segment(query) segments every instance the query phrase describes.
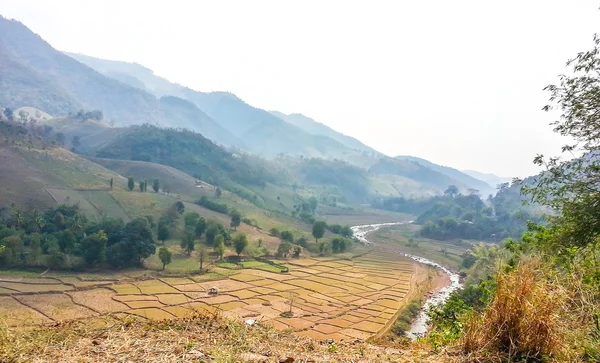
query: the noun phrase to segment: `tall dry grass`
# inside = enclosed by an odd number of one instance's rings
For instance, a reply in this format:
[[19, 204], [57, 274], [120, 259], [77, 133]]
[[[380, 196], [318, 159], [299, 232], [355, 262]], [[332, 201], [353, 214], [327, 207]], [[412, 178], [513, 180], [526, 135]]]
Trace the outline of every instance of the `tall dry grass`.
[[577, 278], [563, 277], [553, 271], [538, 257], [525, 257], [516, 268], [509, 272], [499, 272], [497, 276], [497, 288], [493, 301], [483, 313], [474, 315], [466, 321], [463, 336], [460, 341], [460, 345], [468, 360], [479, 361], [549, 361], [572, 362], [579, 361], [582, 354], [579, 348], [585, 336], [585, 321], [589, 321], [594, 308], [586, 299], [587, 294]]

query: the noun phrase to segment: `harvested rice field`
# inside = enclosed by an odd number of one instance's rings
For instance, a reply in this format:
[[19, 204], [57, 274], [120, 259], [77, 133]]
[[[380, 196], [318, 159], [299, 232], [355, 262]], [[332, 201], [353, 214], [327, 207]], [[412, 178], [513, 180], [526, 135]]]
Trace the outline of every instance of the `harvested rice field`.
[[[196, 311], [218, 312], [225, 316], [237, 319], [252, 319], [279, 329], [295, 331], [299, 334], [319, 339], [366, 339], [386, 330], [403, 304], [416, 293], [418, 284], [427, 284], [430, 271], [406, 258], [375, 251], [351, 260], [306, 258], [281, 262], [290, 272], [280, 273], [249, 262], [243, 269], [231, 270], [218, 268], [205, 275], [153, 278], [121, 278], [117, 281], [82, 279], [77, 276], [62, 276], [58, 278], [0, 278], [0, 320], [10, 326], [24, 326], [76, 319], [84, 319], [109, 314], [119, 318], [127, 317], [157, 320], [184, 317]], [[218, 294], [208, 294], [212, 287], [218, 289]]]

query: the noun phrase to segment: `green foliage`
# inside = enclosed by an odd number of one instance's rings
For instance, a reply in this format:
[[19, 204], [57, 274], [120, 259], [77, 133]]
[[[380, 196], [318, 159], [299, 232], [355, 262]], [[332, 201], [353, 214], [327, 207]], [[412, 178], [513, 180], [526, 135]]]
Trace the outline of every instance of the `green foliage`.
[[271, 228], [269, 232], [270, 235], [275, 237], [279, 237], [280, 236], [280, 232], [279, 229], [278, 229], [274, 227], [275, 228]]
[[101, 230], [96, 233], [88, 236], [82, 240], [80, 246], [82, 253], [82, 255], [86, 263], [94, 265], [103, 262], [105, 258], [106, 250], [106, 244], [108, 240], [106, 233]]
[[127, 184], [129, 191], [133, 191], [133, 190], [135, 186], [135, 182], [134, 178], [130, 176], [129, 178], [128, 176], [128, 186]]
[[293, 247], [294, 246], [290, 243], [286, 241], [284, 241], [278, 246], [277, 255], [277, 256], [287, 258], [288, 254], [292, 251]]
[[349, 243], [345, 238], [337, 237], [331, 241], [331, 249], [333, 253], [344, 253], [349, 246]]
[[215, 246], [214, 248], [215, 252], [221, 261], [223, 257], [225, 250], [224, 239], [222, 235], [217, 235], [214, 240], [214, 244]]
[[294, 242], [294, 237], [292, 232], [288, 231], [281, 231], [280, 236], [282, 240], [292, 243]]
[[208, 222], [207, 221], [204, 217], [201, 217], [197, 220], [194, 232], [197, 239], [201, 238], [202, 235], [206, 230]]
[[159, 223], [158, 230], [158, 234], [157, 239], [163, 243], [170, 238], [171, 233], [168, 224], [164, 223]]
[[207, 244], [211, 245], [215, 244], [216, 237], [220, 235], [221, 235], [221, 231], [217, 223], [213, 222], [210, 222], [206, 230], [205, 237]]
[[196, 228], [195, 227], [200, 218], [199, 214], [195, 212], [189, 212], [184, 215], [184, 224], [186, 229], [192, 227]]
[[293, 251], [293, 257], [298, 258], [299, 258], [301, 253], [302, 253], [302, 247], [300, 246], [294, 246]]
[[214, 184], [233, 187], [237, 183], [244, 185], [255, 185], [259, 186], [266, 182], [273, 182], [278, 178], [271, 171], [267, 162], [248, 155], [234, 156], [229, 152], [205, 138], [200, 134], [185, 130], [164, 129], [148, 125], [134, 126], [126, 130], [125, 134], [104, 147], [96, 153], [96, 156], [106, 158], [147, 161], [171, 166], [192, 175], [197, 174], [205, 176], [212, 176], [207, 180]]
[[128, 267], [142, 264], [142, 260], [154, 254], [156, 249], [154, 236], [146, 218], [137, 218], [127, 224], [123, 232], [123, 238], [118, 242], [108, 247], [107, 252], [107, 260], [113, 267]]
[[318, 243], [318, 238], [322, 238], [325, 232], [327, 225], [324, 221], [317, 221], [313, 224], [312, 233], [313, 236]]
[[233, 245], [238, 256], [241, 254], [248, 245], [247, 235], [243, 233], [239, 233], [233, 237]]
[[308, 244], [308, 240], [304, 237], [301, 237], [297, 239], [296, 242], [299, 246], [306, 248]]
[[230, 212], [231, 220], [230, 225], [234, 230], [240, 225], [242, 216], [240, 212], [236, 210], [234, 210]]
[[218, 198], [222, 196], [222, 189], [219, 187], [217, 187], [215, 191], [215, 196]]
[[188, 256], [190, 256], [192, 251], [195, 249], [195, 242], [194, 237], [193, 235], [189, 233], [185, 233], [180, 242], [180, 247], [186, 252]]
[[160, 248], [158, 252], [159, 259], [160, 259], [163, 265], [163, 270], [165, 270], [166, 265], [170, 264], [172, 259], [172, 253], [164, 246]]
[[206, 208], [220, 213], [227, 214], [229, 213], [229, 209], [227, 205], [226, 204], [222, 204], [209, 200], [206, 196], [202, 196], [199, 200], [195, 202], [197, 204]]
[[391, 328], [391, 332], [397, 336], [401, 337], [405, 336], [405, 334], [410, 328], [412, 323], [418, 315], [422, 305], [422, 300], [413, 300], [404, 307], [402, 309], [398, 317]]
[[155, 192], [158, 193], [160, 189], [160, 183], [159, 179], [155, 179], [154, 178], [152, 187]]

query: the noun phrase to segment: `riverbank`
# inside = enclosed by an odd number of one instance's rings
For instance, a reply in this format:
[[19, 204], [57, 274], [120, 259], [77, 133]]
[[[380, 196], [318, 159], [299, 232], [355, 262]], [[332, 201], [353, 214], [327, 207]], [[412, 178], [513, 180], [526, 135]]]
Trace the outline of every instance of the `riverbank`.
[[[391, 227], [397, 225], [403, 225], [412, 223], [412, 221], [404, 222], [374, 224], [351, 227], [356, 238], [362, 243], [371, 247], [384, 250], [388, 253], [398, 254], [410, 258], [421, 265], [435, 268], [439, 273], [429, 281], [429, 285], [425, 290], [419, 289], [425, 301], [410, 329], [406, 332], [407, 336], [414, 339], [424, 335], [427, 331], [429, 319], [427, 315], [431, 308], [446, 301], [452, 293], [461, 287], [459, 276], [448, 268], [432, 260], [416, 255], [406, 253], [400, 248], [389, 244], [384, 245], [378, 244], [369, 239], [369, 235], [384, 227]], [[412, 296], [413, 301], [419, 297]], [[397, 319], [401, 311], [394, 317]]]

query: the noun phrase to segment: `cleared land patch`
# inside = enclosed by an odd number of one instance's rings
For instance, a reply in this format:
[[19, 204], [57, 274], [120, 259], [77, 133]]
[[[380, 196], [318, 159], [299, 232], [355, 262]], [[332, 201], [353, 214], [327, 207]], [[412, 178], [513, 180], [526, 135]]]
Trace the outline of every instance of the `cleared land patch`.
[[[89, 275], [85, 280], [75, 276], [63, 276], [47, 279], [24, 278], [0, 281], [0, 294], [13, 294], [16, 298], [0, 295], [0, 316], [14, 325], [22, 325], [111, 314], [117, 318], [127, 316], [152, 320], [169, 319], [188, 316], [194, 311], [222, 311], [226, 316], [244, 319], [251, 318], [266, 322], [280, 329], [291, 329], [301, 334], [319, 338], [347, 339], [366, 338], [381, 331], [402, 305], [414, 284], [415, 268], [411, 260], [384, 253], [373, 252], [351, 260], [308, 258], [277, 262], [290, 271], [283, 273], [281, 268], [263, 262], [245, 263], [234, 270], [214, 266], [208, 274], [179, 277], [148, 278], [135, 273], [119, 277], [121, 281], [108, 281], [106, 275], [96, 281]], [[209, 289], [215, 287], [219, 292], [215, 295], [209, 294]], [[290, 311], [291, 317], [281, 316]], [[9, 317], [8, 312], [16, 312]]]

